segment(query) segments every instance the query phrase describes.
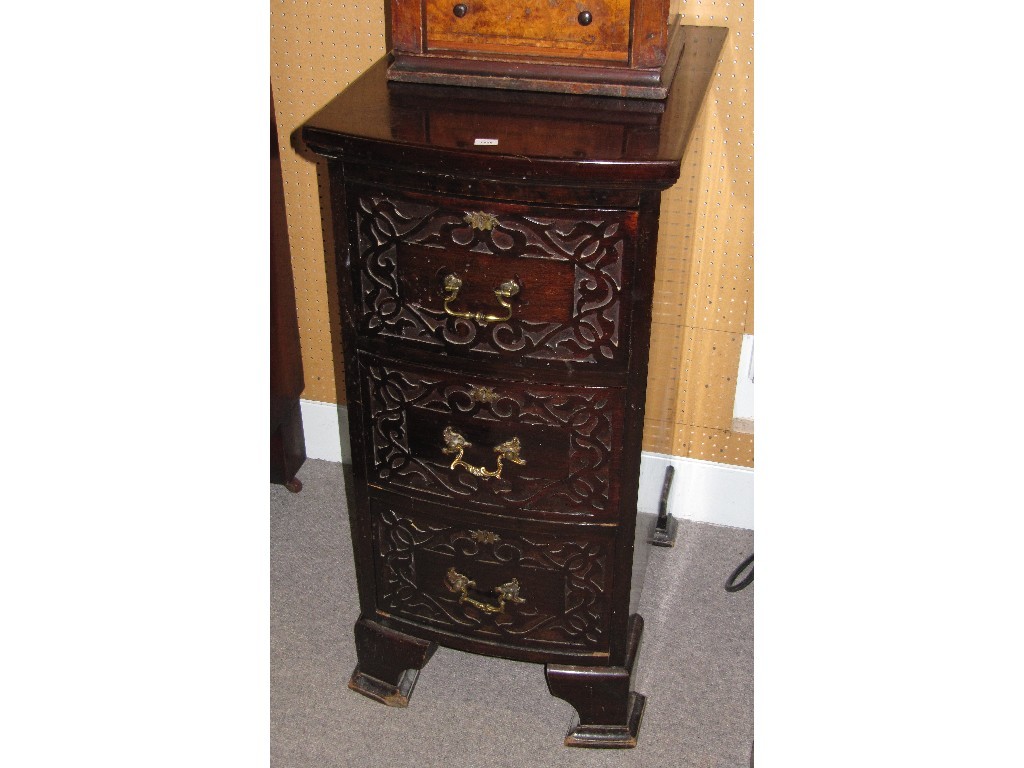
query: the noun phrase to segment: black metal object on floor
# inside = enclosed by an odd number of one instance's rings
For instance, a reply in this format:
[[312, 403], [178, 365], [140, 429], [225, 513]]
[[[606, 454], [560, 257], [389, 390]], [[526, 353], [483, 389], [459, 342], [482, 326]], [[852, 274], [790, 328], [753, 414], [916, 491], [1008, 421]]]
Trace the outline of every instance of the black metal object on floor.
[[676, 542], [678, 522], [668, 511], [668, 500], [672, 479], [674, 475], [674, 467], [670, 464], [666, 470], [659, 507], [658, 517], [651, 541], [652, 545], [668, 547], [674, 546]]

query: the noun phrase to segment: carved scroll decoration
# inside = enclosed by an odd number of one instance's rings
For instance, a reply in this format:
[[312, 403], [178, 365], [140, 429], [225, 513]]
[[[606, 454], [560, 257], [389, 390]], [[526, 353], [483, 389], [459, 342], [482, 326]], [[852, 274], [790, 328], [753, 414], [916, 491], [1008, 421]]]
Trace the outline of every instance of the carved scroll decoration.
[[[445, 210], [410, 199], [368, 193], [359, 197], [356, 212], [357, 229], [356, 278], [362, 333], [383, 335], [434, 347], [455, 346], [488, 355], [515, 354], [539, 360], [561, 360], [588, 363], [621, 358], [620, 336], [623, 311], [623, 263], [627, 247], [632, 248], [627, 222], [632, 212], [580, 212], [581, 218], [545, 218], [505, 212], [490, 228], [480, 228], [469, 222], [465, 211]], [[403, 243], [440, 249], [455, 248], [487, 254], [572, 262], [574, 270], [572, 322], [534, 322], [515, 315], [509, 320], [482, 326], [467, 319], [447, 316], [442, 307], [430, 308], [418, 303], [415, 297], [402, 297], [398, 278], [398, 247]]]
[[[497, 385], [495, 396], [482, 403], [474, 396], [475, 384], [409, 369], [402, 370], [381, 361], [361, 362], [362, 377], [369, 393], [365, 406], [369, 412], [371, 448], [367, 456], [367, 474], [373, 484], [486, 506], [513, 506], [525, 512], [545, 511], [590, 516], [613, 515], [618, 498], [614, 480], [622, 428], [613, 411], [623, 397], [620, 390], [566, 388], [534, 386], [501, 392]], [[566, 432], [569, 449], [566, 474], [555, 479], [534, 473], [544, 462], [520, 466], [500, 478], [478, 478], [467, 472], [451, 472], [450, 459], [439, 451], [435, 461], [414, 454], [409, 442], [408, 416], [411, 408], [427, 410], [437, 425], [438, 440], [452, 415], [470, 415], [473, 419], [508, 424], [510, 430], [527, 424], [554, 427]], [[524, 456], [529, 446], [524, 442]]]
[[[412, 518], [385, 508], [373, 516], [374, 537], [380, 566], [377, 593], [379, 608], [393, 614], [456, 631], [524, 644], [544, 644], [593, 649], [606, 646], [609, 612], [610, 574], [607, 568], [611, 540], [573, 536], [568, 539], [536, 532], [483, 540], [467, 528]], [[562, 590], [561, 609], [542, 608], [532, 600], [501, 613], [491, 613], [460, 603], [459, 597], [439, 583], [421, 583], [417, 561], [425, 557], [433, 558], [442, 570], [455, 562], [480, 563], [501, 566], [507, 576], [533, 574], [530, 589], [534, 594], [547, 590]]]

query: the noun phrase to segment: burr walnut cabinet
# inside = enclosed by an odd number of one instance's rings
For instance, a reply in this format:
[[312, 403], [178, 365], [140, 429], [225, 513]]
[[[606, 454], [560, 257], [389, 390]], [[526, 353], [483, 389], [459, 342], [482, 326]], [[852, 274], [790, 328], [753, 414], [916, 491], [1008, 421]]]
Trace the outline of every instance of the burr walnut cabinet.
[[388, 77], [396, 80], [628, 97], [665, 98], [683, 46], [678, 15], [670, 16], [668, 0], [460, 0], [390, 0], [393, 55]]
[[661, 191], [678, 179], [681, 158], [726, 33], [720, 29], [683, 27], [683, 61], [664, 102], [392, 82], [384, 58], [303, 125], [301, 139], [319, 157], [329, 195], [326, 225], [330, 279], [337, 279], [353, 463], [350, 516], [361, 609], [354, 629], [358, 662], [349, 687], [388, 705], [405, 706], [436, 645], [545, 665], [549, 690], [575, 707], [580, 719], [565, 739], [572, 746], [633, 747], [646, 701], [631, 685], [643, 628], [637, 609], [653, 515], [638, 521], [637, 498]]

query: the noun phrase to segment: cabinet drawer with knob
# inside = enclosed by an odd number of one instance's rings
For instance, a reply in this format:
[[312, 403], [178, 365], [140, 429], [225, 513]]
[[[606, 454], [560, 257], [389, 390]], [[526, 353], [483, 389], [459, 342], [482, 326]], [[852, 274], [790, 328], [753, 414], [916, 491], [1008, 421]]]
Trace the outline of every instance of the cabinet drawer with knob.
[[625, 62], [628, 57], [630, 10], [629, 0], [529, 0], [525, 2], [508, 0], [428, 0], [426, 6], [427, 51], [439, 50], [514, 53], [530, 57], [566, 56], [587, 59]]
[[393, 51], [388, 76], [392, 80], [478, 86], [504, 89], [665, 99], [683, 47], [679, 14], [670, 14], [669, 0], [428, 0], [412, 3], [402, 0], [391, 0]]

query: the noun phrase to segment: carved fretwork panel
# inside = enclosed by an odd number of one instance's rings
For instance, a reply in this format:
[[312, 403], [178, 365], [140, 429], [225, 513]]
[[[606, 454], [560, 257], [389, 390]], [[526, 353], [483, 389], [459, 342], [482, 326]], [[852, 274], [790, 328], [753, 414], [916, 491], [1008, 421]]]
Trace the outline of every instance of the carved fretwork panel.
[[[490, 379], [483, 379], [394, 363], [364, 353], [359, 355], [366, 433], [370, 438], [366, 456], [368, 481], [373, 485], [403, 493], [410, 492], [504, 513], [536, 517], [611, 518], [617, 514], [622, 433], [623, 391], [615, 388], [569, 387]], [[506, 454], [499, 477], [478, 476], [464, 465], [495, 472], [499, 458], [494, 448], [518, 438], [517, 462]], [[451, 468], [458, 456], [445, 438], [453, 432], [469, 444], [461, 455], [461, 464]]]
[[[355, 210], [356, 239], [352, 280], [360, 333], [373, 337], [385, 337], [435, 350], [455, 350], [474, 356], [626, 366], [624, 323], [628, 322], [629, 294], [627, 263], [635, 249], [637, 218], [636, 211], [551, 209], [545, 212], [507, 204], [468, 201], [463, 208], [442, 208], [411, 197], [365, 192], [357, 195]], [[518, 291], [510, 300], [510, 314], [493, 295], [504, 281], [515, 281]], [[446, 312], [445, 278], [455, 275], [462, 284]], [[461, 312], [503, 318], [483, 323], [471, 318], [453, 316]]]
[[[609, 565], [611, 537], [594, 534], [509, 533], [502, 530], [487, 531], [400, 514], [378, 502], [371, 503], [376, 563], [377, 607], [388, 614], [468, 635], [516, 645], [599, 651], [607, 646], [611, 576]], [[514, 582], [520, 602], [507, 602], [498, 613], [497, 587]], [[451, 569], [475, 583], [465, 597], [451, 586]]]

